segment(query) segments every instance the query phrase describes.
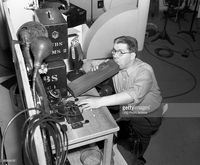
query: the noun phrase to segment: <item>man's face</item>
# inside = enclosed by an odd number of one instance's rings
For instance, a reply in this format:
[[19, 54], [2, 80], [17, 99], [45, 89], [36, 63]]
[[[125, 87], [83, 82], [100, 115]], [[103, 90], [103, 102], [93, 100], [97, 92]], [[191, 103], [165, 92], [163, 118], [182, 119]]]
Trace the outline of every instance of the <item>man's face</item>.
[[130, 52], [128, 49], [127, 44], [121, 43], [117, 43], [119, 44], [114, 44], [113, 50], [112, 53], [114, 61], [119, 65], [120, 69], [125, 69], [129, 67], [135, 59], [135, 55], [137, 55], [133, 52]]

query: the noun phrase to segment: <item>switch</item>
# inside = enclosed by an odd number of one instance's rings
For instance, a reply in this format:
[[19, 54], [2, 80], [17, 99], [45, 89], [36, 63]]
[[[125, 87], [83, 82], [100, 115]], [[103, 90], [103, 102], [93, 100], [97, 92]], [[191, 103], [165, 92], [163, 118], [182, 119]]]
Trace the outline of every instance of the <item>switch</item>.
[[104, 7], [104, 3], [103, 0], [99, 0], [97, 3], [97, 8], [103, 8]]

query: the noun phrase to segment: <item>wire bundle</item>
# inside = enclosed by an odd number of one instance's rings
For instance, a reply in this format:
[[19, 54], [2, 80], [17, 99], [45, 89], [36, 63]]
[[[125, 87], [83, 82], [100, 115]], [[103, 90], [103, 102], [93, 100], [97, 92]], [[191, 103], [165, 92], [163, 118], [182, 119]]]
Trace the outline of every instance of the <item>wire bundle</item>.
[[26, 109], [21, 111], [14, 116], [8, 123], [5, 129], [4, 130], [1, 145], [1, 164], [4, 165], [5, 160], [3, 158], [3, 146], [5, 139], [6, 134], [9, 127], [16, 118], [22, 114], [27, 112], [33, 110], [37, 112], [39, 111], [40, 112], [36, 114], [31, 116], [27, 119], [26, 120], [23, 125], [21, 135], [22, 133], [22, 149], [23, 163], [27, 165], [27, 160], [29, 165], [35, 165], [39, 164], [38, 162], [35, 143], [34, 142], [34, 134], [36, 130], [36, 128], [40, 128], [41, 132], [44, 150], [45, 151], [46, 163], [48, 165], [64, 165], [67, 159], [68, 147], [67, 126], [65, 125], [61, 125], [60, 122], [56, 116], [50, 115], [37, 108], [29, 108], [31, 109]]
[[48, 165], [63, 165], [65, 162], [67, 158], [68, 144], [68, 140], [66, 132], [67, 131], [66, 126], [60, 124], [59, 120], [56, 118], [52, 116], [45, 113], [43, 114], [37, 114], [33, 116], [28, 118], [25, 122], [22, 131], [23, 135], [22, 136], [22, 142], [23, 152], [26, 156], [30, 164], [34, 165], [38, 164], [36, 157], [36, 153], [34, 145], [34, 135], [36, 128], [40, 127], [41, 132], [42, 136], [44, 151], [45, 151], [46, 161]]

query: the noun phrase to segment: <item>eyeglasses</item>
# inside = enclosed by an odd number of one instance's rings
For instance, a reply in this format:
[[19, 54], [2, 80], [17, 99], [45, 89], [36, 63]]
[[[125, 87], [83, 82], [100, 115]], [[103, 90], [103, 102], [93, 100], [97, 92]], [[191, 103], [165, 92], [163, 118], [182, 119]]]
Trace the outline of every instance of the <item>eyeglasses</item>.
[[112, 55], [116, 55], [117, 53], [118, 57], [120, 57], [125, 54], [129, 53], [133, 53], [131, 52], [127, 51], [129, 52], [124, 52], [121, 50], [116, 50], [114, 49], [111, 51]]

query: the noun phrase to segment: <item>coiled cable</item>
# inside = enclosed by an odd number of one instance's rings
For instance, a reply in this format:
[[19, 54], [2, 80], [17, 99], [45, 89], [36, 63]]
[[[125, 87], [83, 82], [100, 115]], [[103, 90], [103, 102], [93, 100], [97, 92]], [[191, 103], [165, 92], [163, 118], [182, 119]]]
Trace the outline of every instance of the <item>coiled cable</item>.
[[4, 162], [4, 156], [3, 158], [4, 152], [3, 148], [5, 140], [5, 139], [8, 129], [15, 119], [20, 116], [20, 115], [29, 111], [34, 111], [32, 110], [37, 111], [41, 111], [41, 109], [37, 108], [28, 108], [30, 109], [25, 109], [19, 112], [13, 117], [10, 119], [5, 128], [3, 132], [1, 144], [1, 164], [4, 165], [4, 163], [6, 160]]
[[29, 111], [33, 110], [37, 112], [36, 114], [31, 116], [26, 119], [23, 125], [21, 134], [22, 138], [22, 156], [24, 164], [26, 164], [24, 160], [28, 160], [30, 165], [36, 165], [38, 164], [36, 151], [34, 140], [34, 134], [37, 128], [39, 127], [41, 131], [43, 143], [43, 146], [45, 151], [45, 155], [47, 159], [47, 163], [48, 165], [50, 161], [52, 165], [63, 165], [67, 159], [68, 147], [68, 140], [66, 127], [60, 124], [60, 122], [57, 117], [55, 117], [46, 113], [42, 110], [38, 108], [28, 108], [30, 109], [25, 109], [19, 112], [9, 121], [4, 130], [3, 133], [1, 145], [1, 159], [2, 165], [3, 165], [6, 160], [5, 161], [3, 156], [4, 154], [3, 146], [4, 144], [6, 134], [9, 127], [17, 117]]
[[[184, 68], [175, 64], [172, 63], [156, 56], [148, 49], [147, 44], [146, 42], [144, 45], [145, 50], [152, 56], [158, 59], [159, 60], [164, 62], [177, 68], [184, 71], [185, 72], [189, 74], [192, 78], [194, 83], [192, 87], [189, 89], [185, 91], [172, 95], [167, 96], [163, 96], [163, 99], [167, 99], [176, 97], [184, 95], [190, 92], [196, 88], [197, 83], [197, 79], [194, 74], [190, 72]], [[171, 54], [173, 53], [168, 53]]]
[[67, 136], [66, 131], [62, 126], [58, 120], [52, 116], [47, 114], [39, 114], [41, 115], [36, 115], [32, 118], [28, 118], [24, 124], [23, 129], [23, 136], [22, 140], [23, 144], [23, 150], [29, 161], [29, 163], [34, 165], [37, 164], [35, 157], [35, 152], [34, 145], [33, 140], [34, 142], [34, 133], [37, 127], [40, 127], [42, 135], [43, 140], [43, 144], [46, 158], [47, 158], [47, 164], [49, 164], [48, 162], [52, 162], [53, 165], [59, 165], [63, 164], [66, 160], [67, 158], [68, 144], [68, 140]]

